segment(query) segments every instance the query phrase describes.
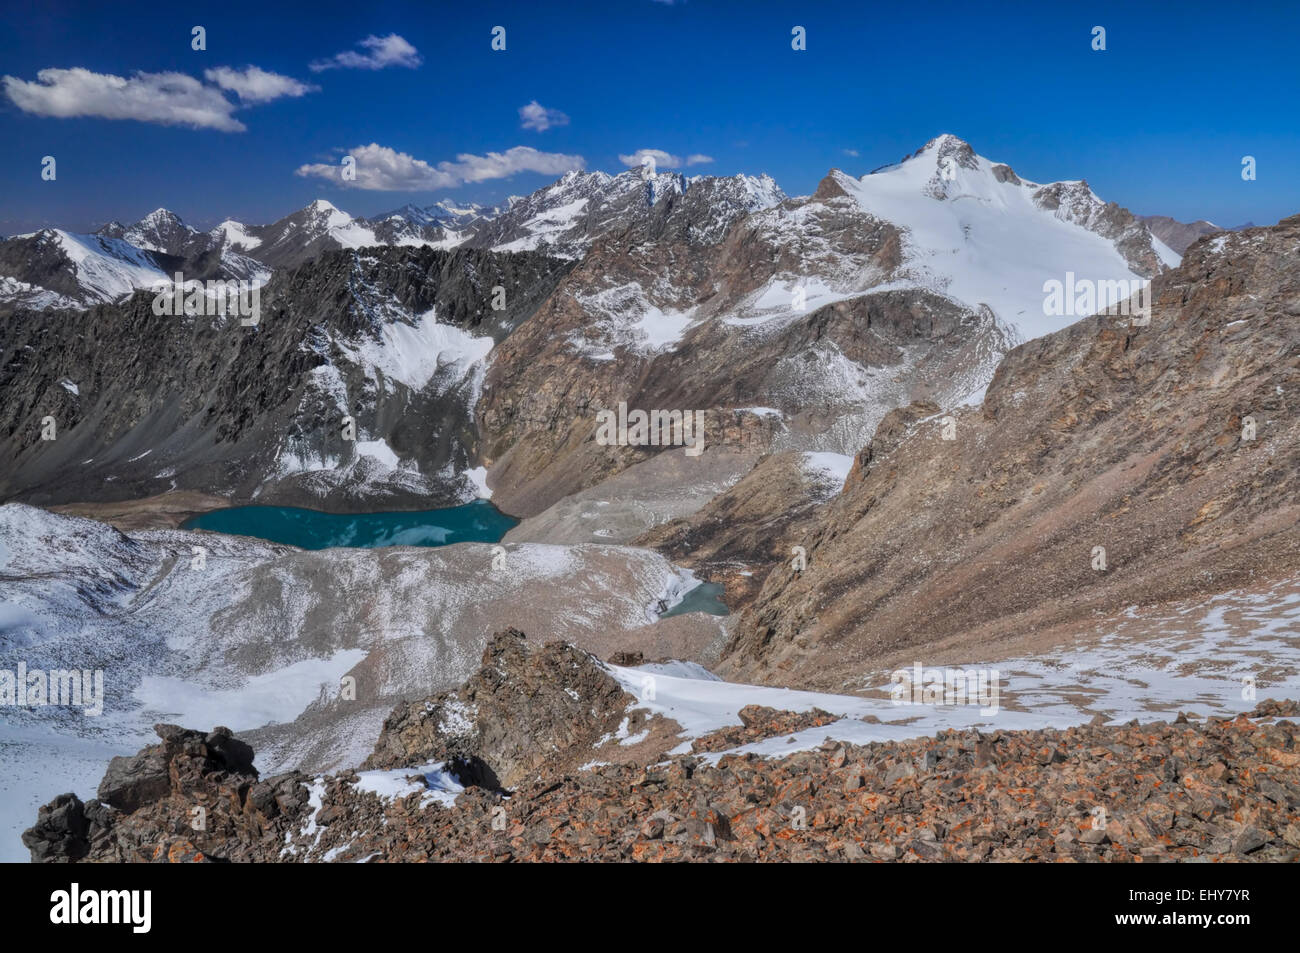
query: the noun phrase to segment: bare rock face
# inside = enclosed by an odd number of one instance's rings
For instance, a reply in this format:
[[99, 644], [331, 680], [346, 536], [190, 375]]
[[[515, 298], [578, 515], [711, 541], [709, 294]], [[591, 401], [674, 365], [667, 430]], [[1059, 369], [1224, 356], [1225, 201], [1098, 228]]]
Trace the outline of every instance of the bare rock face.
[[162, 746], [154, 746], [143, 750], [132, 757], [116, 757], [111, 760], [107, 771], [98, 788], [99, 800], [119, 810], [129, 813], [166, 795], [171, 790], [171, 780], [169, 774], [169, 764]]
[[1141, 220], [1159, 240], [1179, 255], [1183, 255], [1192, 244], [1203, 236], [1216, 234], [1225, 230], [1203, 219], [1186, 224], [1167, 216], [1140, 216]]
[[512, 789], [528, 778], [553, 771], [575, 750], [589, 751], [604, 735], [614, 735], [635, 701], [594, 657], [561, 641], [534, 646], [521, 631], [510, 629], [496, 634], [483, 653], [482, 668], [459, 688], [416, 702], [398, 706], [386, 721], [374, 752], [365, 764], [365, 768], [398, 768], [440, 761], [451, 765], [459, 776], [491, 789]]
[[823, 512], [809, 535], [807, 572], [773, 571], [741, 620], [720, 670], [731, 678], [842, 688], [844, 672], [861, 672], [894, 653], [913, 653], [940, 642], [986, 651], [1002, 637], [1074, 624], [1127, 607], [1223, 591], [1300, 568], [1300, 486], [1294, 478], [1300, 459], [1300, 216], [1273, 227], [1229, 233], [1193, 245], [1181, 267], [1154, 280], [1158, 299], [1149, 326], [1134, 326], [1128, 316], [1098, 315], [1017, 348], [1001, 362], [981, 408], [956, 410], [951, 440], [925, 407], [887, 416], [848, 479], [846, 491]]
[[[175, 785], [181, 787], [188, 781], [217, 772], [257, 778], [251, 747], [233, 736], [229, 729], [219, 726], [206, 736], [171, 725], [159, 724], [154, 729], [164, 743], [144, 749], [132, 757], [113, 757], [98, 790], [99, 801], [118, 811], [129, 814], [168, 795]], [[184, 755], [185, 767], [173, 775], [172, 771], [179, 755]]]
[[58, 796], [39, 808], [36, 824], [22, 835], [23, 843], [30, 850], [32, 862], [72, 862], [86, 857], [90, 850], [89, 835], [91, 823], [87, 816], [86, 807], [75, 794], [67, 793]]
[[802, 453], [786, 451], [765, 456], [735, 485], [725, 490], [694, 514], [659, 525], [640, 536], [634, 543], [656, 549], [678, 564], [689, 567], [708, 580], [725, 584], [729, 605], [734, 611], [754, 596], [767, 569], [790, 559], [792, 547], [800, 543], [807, 529], [817, 524], [814, 512], [840, 489], [839, 483], [818, 477], [802, 464]]
[[[36, 825], [21, 835], [35, 862], [59, 862], [85, 860], [117, 862], [166, 859], [171, 840], [158, 841], [160, 834], [230, 833], [237, 824], [250, 824], [260, 831], [258, 823], [237, 811], [257, 781], [252, 749], [222, 726], [205, 733], [162, 723], [154, 727], [162, 743], [144, 748], [134, 756], [113, 758], [99, 788], [99, 798], [83, 803], [73, 794], [61, 795], [39, 810]], [[191, 860], [204, 859], [192, 846], [179, 852]], [[237, 817], [220, 809], [234, 806]]]
[[778, 710], [770, 707], [750, 704], [738, 711], [742, 726], [724, 728], [694, 740], [691, 751], [696, 753], [721, 751], [774, 737], [793, 734], [811, 727], [821, 727], [839, 720], [839, 716], [817, 708], [804, 712]]

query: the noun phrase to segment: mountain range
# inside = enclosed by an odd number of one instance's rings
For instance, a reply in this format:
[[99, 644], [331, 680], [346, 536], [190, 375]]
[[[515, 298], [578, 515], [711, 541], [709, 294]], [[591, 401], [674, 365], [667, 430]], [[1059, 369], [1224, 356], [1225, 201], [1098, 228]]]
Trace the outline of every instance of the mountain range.
[[[813, 772], [819, 787], [900, 813], [939, 762], [970, 797], [1012, 803], [987, 787], [990, 763], [1029, 773], [1114, 743], [1198, 752], [1194, 795], [1171, 783], [1154, 796], [1117, 758], [1068, 782], [1107, 788], [1123, 812], [1200, 811], [1183, 829], [1122, 826], [1105, 842], [1062, 815], [1027, 842], [1019, 813], [970, 842], [966, 809], [941, 812], [926, 836], [894, 830], [882, 859], [1011, 858], [1135, 859], [1142, 850], [1295, 859], [1300, 848], [1282, 808], [1236, 819], [1270, 760], [1294, 773], [1293, 742], [1243, 721], [1150, 730], [1085, 721], [1295, 711], [1253, 699], [1300, 696], [1297, 414], [1300, 221], [1228, 231], [1139, 218], [1077, 180], [1039, 184], [948, 134], [861, 178], [832, 168], [810, 196], [786, 196], [769, 177], [576, 173], [494, 210], [441, 204], [357, 220], [322, 200], [268, 226], [229, 222], [200, 233], [165, 211], [83, 236], [51, 229], [0, 243], [6, 302], [0, 336], [0, 669], [81, 663], [114, 671], [105, 719], [88, 728], [64, 711], [0, 711], [15, 744], [0, 785], [26, 827], [49, 797], [26, 843], [38, 859], [182, 856], [330, 859], [420, 855], [421, 818], [433, 815], [457, 856], [553, 856], [569, 790], [587, 818], [630, 809], [644, 828], [603, 830], [590, 850], [708, 857], [732, 826], [759, 857], [773, 853], [769, 808], [726, 797], [732, 769], [782, 789]], [[311, 550], [178, 528], [189, 513], [261, 502], [344, 512], [442, 507], [484, 497], [520, 522], [494, 546]], [[919, 661], [1003, 672], [1003, 708], [892, 706], [889, 674]], [[250, 327], [231, 314], [155, 315], [150, 281], [170, 270], [260, 282], [261, 319]], [[698, 444], [601, 440], [598, 415], [620, 407], [700, 419]], [[510, 830], [500, 851], [472, 839], [470, 803], [486, 817], [508, 788], [546, 812], [547, 832]], [[173, 844], [173, 815], [195, 791], [239, 805], [221, 831]], [[1146, 288], [1147, 314], [1083, 293], [1052, 307], [1050, 286]], [[702, 581], [715, 585], [731, 614], [671, 613]], [[852, 831], [814, 847], [853, 860], [865, 849]], [[643, 795], [664, 782], [678, 799], [665, 820]], [[683, 821], [678, 809], [703, 789], [713, 801]], [[1035, 813], [1069, 806], [1064, 794], [1041, 798]], [[193, 547], [206, 547], [208, 575], [192, 569]], [[350, 675], [360, 694], [343, 700], [333, 688]], [[421, 804], [399, 820], [395, 791]], [[416, 846], [394, 844], [390, 818]]]
[[[1068, 274], [1138, 282], [1171, 267], [1179, 258], [1128, 211], [1097, 198], [1083, 181], [1035, 184], [945, 134], [896, 165], [857, 179], [832, 169], [812, 196], [789, 198], [768, 177], [574, 173], [499, 210], [439, 205], [357, 220], [321, 200], [267, 227], [228, 222], [199, 233], [162, 209], [129, 227], [111, 223], [89, 237], [50, 230], [0, 243], [12, 313], [1, 387], [11, 395], [0, 423], [14, 460], [0, 493], [46, 503], [122, 499], [181, 489], [336, 507], [367, 498], [400, 506], [470, 494], [465, 472], [483, 467], [500, 506], [528, 518], [654, 455], [649, 448], [602, 449], [588, 440], [594, 409], [618, 405], [700, 409], [724, 438], [704, 454], [739, 466], [764, 449], [853, 454], [890, 409], [923, 398], [948, 404], [977, 399], [1010, 346], [1071, 323], [1073, 316], [1044, 314], [1043, 284]], [[149, 314], [150, 295], [130, 293], [174, 269], [196, 278], [245, 276], [262, 283], [263, 322], [256, 329], [230, 330], [226, 316], [175, 321]], [[336, 422], [349, 415], [362, 430], [354, 445], [338, 440]], [[61, 439], [42, 442], [34, 424], [49, 416], [61, 422]], [[139, 328], [128, 349], [113, 327]], [[95, 302], [88, 312], [64, 307], [72, 301]], [[648, 510], [639, 531], [659, 519]]]
[[541, 250], [554, 257], [579, 258], [597, 235], [629, 226], [646, 216], [665, 192], [681, 194], [696, 184], [716, 206], [716, 218], [701, 217], [698, 227], [715, 233], [730, 221], [728, 209], [756, 210], [785, 198], [769, 177], [738, 176], [724, 179], [689, 179], [668, 172], [647, 180], [637, 171], [617, 175], [575, 172], [525, 198], [513, 197], [505, 206], [488, 208], [441, 201], [422, 208], [409, 204], [369, 219], [350, 216], [322, 198], [270, 224], [256, 226], [227, 219], [208, 231], [195, 230], [170, 211], [160, 207], [129, 227], [113, 220], [88, 235], [50, 228], [0, 241], [0, 307], [78, 307], [113, 302], [180, 271], [189, 279], [241, 279], [264, 283], [273, 269], [293, 268], [328, 250], [380, 246], [448, 248], [462, 247], [510, 251]]
[[[788, 198], [769, 176], [689, 177], [669, 171], [647, 178], [639, 169], [614, 175], [598, 172], [573, 172], [525, 197], [512, 197], [503, 205], [491, 208], [440, 201], [424, 207], [409, 204], [372, 218], [353, 217], [322, 198], [270, 224], [256, 225], [227, 219], [208, 231], [196, 230], [162, 207], [129, 226], [113, 220], [86, 235], [52, 227], [0, 241], [0, 307], [79, 307], [114, 301], [177, 271], [198, 279], [240, 279], [264, 282], [272, 269], [294, 267], [329, 249], [381, 246], [465, 247], [499, 251], [540, 250], [553, 257], [580, 259], [597, 237], [637, 228], [668, 195], [687, 196], [699, 209], [689, 217], [698, 243], [719, 243], [738, 213], [752, 213], [777, 206]], [[1044, 209], [1059, 210], [1064, 198], [1067, 215], [1089, 215], [1088, 206], [1105, 207], [1082, 182], [1035, 186], [1034, 202]], [[1180, 254], [1193, 237], [1211, 233], [1216, 227], [1202, 221], [1188, 225], [1151, 215], [1141, 220], [1161, 246]], [[944, 135], [924, 148], [954, 162], [953, 170], [969, 171], [970, 148], [954, 137]], [[905, 227], [911, 225], [907, 209], [872, 209]], [[939, 197], [939, 182], [920, 191]], [[942, 184], [955, 188], [964, 174]]]

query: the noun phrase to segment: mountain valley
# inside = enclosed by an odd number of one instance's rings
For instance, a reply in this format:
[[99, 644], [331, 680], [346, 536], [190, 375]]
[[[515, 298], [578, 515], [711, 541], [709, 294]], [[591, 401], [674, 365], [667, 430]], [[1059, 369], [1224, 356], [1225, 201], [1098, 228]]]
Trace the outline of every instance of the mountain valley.
[[[0, 242], [0, 671], [100, 670], [107, 676], [102, 718], [63, 708], [4, 707], [2, 859], [180, 860], [643, 859], [1164, 859], [1297, 860], [1294, 704], [1300, 697], [1300, 424], [1300, 216], [1241, 230], [1135, 215], [1078, 180], [1039, 184], [944, 134], [892, 165], [860, 177], [831, 168], [811, 195], [788, 196], [770, 176], [575, 172], [493, 209], [445, 201], [357, 219], [322, 199], [267, 226], [228, 221], [201, 232], [165, 209], [85, 235], [52, 228]], [[497, 543], [309, 549], [180, 527], [197, 513], [257, 503], [346, 514], [442, 509], [476, 499], [519, 521]], [[155, 288], [175, 275], [255, 284], [261, 316], [154, 313]], [[894, 675], [913, 668], [992, 673], [995, 703], [899, 707]], [[1047, 308], [1047, 286], [1067, 280], [1149, 288], [1149, 315], [1118, 299], [1078, 314]], [[1192, 782], [1159, 791], [1088, 751], [1105, 745], [1152, 760], [1175, 748]], [[1022, 781], [1044, 765], [1065, 765], [1028, 807], [985, 787], [991, 764]], [[653, 441], [599, 439], [598, 414], [622, 406], [652, 420]], [[1104, 840], [1089, 833], [1089, 806], [1109, 789], [1120, 825]], [[910, 810], [944, 784], [985, 807]], [[213, 828], [181, 836], [174, 827], [191, 801], [213, 808]], [[730, 614], [673, 611], [712, 584]], [[702, 419], [702, 453], [683, 446], [669, 413]], [[812, 831], [783, 835], [794, 807], [806, 808]], [[1013, 837], [1034, 813], [1047, 835]], [[474, 841], [501, 808], [506, 825]]]

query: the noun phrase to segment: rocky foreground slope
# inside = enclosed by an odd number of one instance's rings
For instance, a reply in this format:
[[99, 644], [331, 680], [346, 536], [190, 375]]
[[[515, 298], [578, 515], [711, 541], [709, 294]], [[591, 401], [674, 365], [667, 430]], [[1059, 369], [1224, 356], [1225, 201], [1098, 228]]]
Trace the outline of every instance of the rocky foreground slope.
[[[1062, 730], [1007, 732], [952, 731], [914, 741], [848, 745], [833, 742], [780, 759], [720, 753], [730, 746], [835, 720], [828, 712], [742, 711], [744, 725], [695, 742], [708, 755], [662, 756], [674, 739], [674, 725], [645, 712], [596, 659], [561, 643], [532, 647], [521, 633], [508, 630], [488, 644], [480, 671], [460, 688], [396, 709], [386, 722], [374, 753], [361, 769], [320, 777], [295, 772], [260, 779], [251, 748], [222, 727], [206, 733], [159, 724], [160, 743], [111, 764], [94, 801], [63, 794], [46, 805], [23, 838], [35, 861], [668, 861], [1292, 861], [1300, 858], [1300, 753], [1295, 702], [1266, 702], [1235, 720], [1083, 726]], [[631, 748], [618, 742], [636, 731]]]

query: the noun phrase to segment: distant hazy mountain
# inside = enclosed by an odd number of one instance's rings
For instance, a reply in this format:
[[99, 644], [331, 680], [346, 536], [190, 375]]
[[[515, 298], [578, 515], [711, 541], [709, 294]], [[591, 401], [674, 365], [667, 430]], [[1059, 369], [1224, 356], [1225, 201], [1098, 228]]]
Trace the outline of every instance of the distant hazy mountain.
[[1158, 239], [1181, 256], [1195, 240], [1205, 235], [1213, 234], [1226, 230], [1202, 219], [1191, 223], [1183, 223], [1167, 216], [1140, 216], [1141, 219]]

